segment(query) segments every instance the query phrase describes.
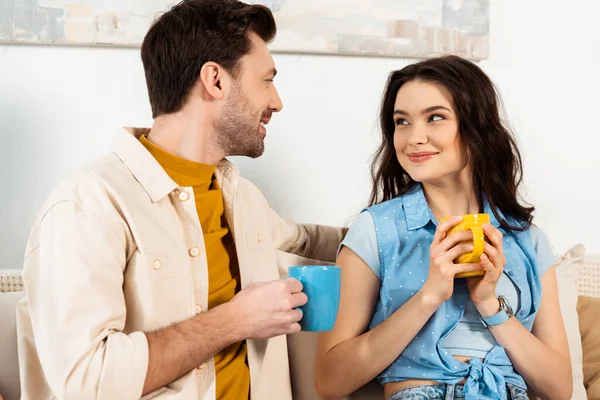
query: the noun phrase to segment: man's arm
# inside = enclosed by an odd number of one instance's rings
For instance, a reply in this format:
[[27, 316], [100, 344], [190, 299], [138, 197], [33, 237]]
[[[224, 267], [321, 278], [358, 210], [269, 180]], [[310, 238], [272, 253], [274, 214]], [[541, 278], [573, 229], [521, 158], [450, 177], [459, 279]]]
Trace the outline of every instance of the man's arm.
[[292, 279], [250, 285], [235, 296], [230, 302], [169, 327], [153, 332], [123, 333], [127, 312], [123, 290], [123, 275], [127, 259], [124, 232], [95, 213], [81, 208], [72, 202], [65, 201], [52, 206], [32, 232], [34, 246], [26, 257], [24, 273], [32, 325], [39, 357], [47, 381], [54, 395], [62, 399], [138, 399], [143, 395], [166, 385], [208, 360], [215, 354], [232, 343], [249, 338], [263, 339], [299, 331], [301, 312], [294, 309], [307, 301], [300, 283]]
[[143, 395], [150, 393], [176, 380], [190, 371], [208, 361], [216, 354], [228, 346], [242, 340], [239, 330], [233, 326], [233, 313], [225, 306], [219, 306], [207, 312], [169, 327], [153, 332], [146, 333], [149, 351], [149, 357], [148, 368], [143, 389]]
[[283, 219], [273, 210], [269, 208], [269, 220], [272, 231], [273, 239], [277, 248], [283, 251], [296, 254], [305, 257], [317, 260], [335, 262], [339, 245], [347, 233], [347, 228], [343, 228], [311, 224], [298, 224], [293, 221]]
[[339, 245], [347, 232], [348, 228], [335, 227], [320, 225], [306, 225], [298, 224], [293, 221], [281, 218], [269, 205], [261, 190], [246, 179], [240, 178], [238, 191], [248, 206], [248, 210], [266, 220], [273, 240], [273, 246], [278, 250], [317, 260], [335, 262]]
[[123, 333], [126, 319], [126, 307], [123, 289], [123, 278], [127, 257], [125, 227], [113, 223], [109, 225], [106, 220], [95, 213], [83, 209], [72, 201], [62, 201], [53, 205], [33, 228], [30, 240], [32, 248], [26, 256], [23, 272], [36, 348], [46, 381], [54, 395], [61, 399], [79, 399], [84, 398], [105, 399], [114, 398], [129, 399], [140, 398], [148, 364], [148, 344], [144, 332]]
[[300, 331], [299, 321], [303, 314], [295, 308], [305, 304], [307, 300], [300, 282], [294, 279], [287, 279], [262, 283], [255, 283], [240, 291], [232, 300], [196, 317], [159, 331], [147, 334], [150, 352], [148, 371], [144, 385], [143, 393], [147, 394], [171, 382], [210, 359], [227, 346], [245, 339], [268, 339], [279, 335], [296, 333]]

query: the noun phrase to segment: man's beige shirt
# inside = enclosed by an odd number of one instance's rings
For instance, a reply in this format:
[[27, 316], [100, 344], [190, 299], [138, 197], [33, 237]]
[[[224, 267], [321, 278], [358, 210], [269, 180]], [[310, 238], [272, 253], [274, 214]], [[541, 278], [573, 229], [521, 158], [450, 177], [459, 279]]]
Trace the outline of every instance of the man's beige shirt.
[[[120, 132], [116, 139], [114, 151], [58, 187], [43, 206], [34, 223], [26, 250], [24, 277], [27, 296], [18, 306], [19, 357], [23, 400], [58, 399], [89, 399], [124, 400], [141, 398], [148, 365], [148, 345], [145, 333], [189, 318], [208, 309], [208, 268], [202, 231], [197, 215], [192, 188], [176, 185], [137, 139], [148, 130], [131, 129]], [[342, 229], [311, 225], [301, 225], [281, 219], [270, 207], [260, 191], [248, 181], [240, 178], [236, 169], [230, 162], [224, 161], [217, 167], [217, 178], [222, 188], [226, 217], [234, 237], [240, 268], [242, 288], [252, 283], [279, 279], [275, 251], [280, 250], [320, 260], [333, 260], [343, 235]], [[251, 395], [253, 400], [273, 399], [282, 400], [291, 399], [290, 377], [285, 335], [265, 341], [248, 340], [248, 360], [251, 376]], [[215, 373], [213, 361], [209, 361], [166, 387], [144, 397], [145, 399], [215, 400]]]

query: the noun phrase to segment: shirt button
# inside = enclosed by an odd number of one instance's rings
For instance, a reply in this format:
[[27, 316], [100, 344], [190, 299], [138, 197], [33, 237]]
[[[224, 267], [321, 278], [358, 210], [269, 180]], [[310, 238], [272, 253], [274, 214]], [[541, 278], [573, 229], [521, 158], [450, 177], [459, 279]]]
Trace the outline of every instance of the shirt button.
[[515, 275], [514, 274], [514, 272], [512, 271], [508, 271], [508, 275], [511, 276]]
[[200, 253], [199, 249], [196, 247], [192, 247], [194, 248], [189, 249], [189, 255], [192, 257], [197, 257]]
[[189, 194], [187, 192], [183, 191], [179, 193], [179, 196], [178, 196], [181, 201], [187, 201], [189, 198]]
[[196, 313], [198, 314], [202, 312], [202, 306], [198, 304], [195, 307]]
[[203, 370], [205, 367], [206, 369], [207, 363], [205, 363], [207, 362], [203, 363], [196, 368], [199, 370]]
[[159, 270], [161, 267], [161, 261], [157, 259], [153, 261], [153, 267], [155, 270]]

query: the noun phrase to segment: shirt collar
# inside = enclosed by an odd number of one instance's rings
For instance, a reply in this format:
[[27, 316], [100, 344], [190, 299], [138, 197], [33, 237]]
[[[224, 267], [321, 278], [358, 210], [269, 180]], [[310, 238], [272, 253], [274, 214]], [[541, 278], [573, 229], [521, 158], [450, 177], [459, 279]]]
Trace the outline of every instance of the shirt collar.
[[[427, 202], [421, 184], [417, 184], [415, 187], [410, 189], [403, 197], [403, 207], [405, 212], [407, 228], [410, 230], [415, 230], [423, 227], [431, 221], [436, 225], [438, 223]], [[483, 206], [484, 213], [489, 214], [491, 226], [500, 227], [500, 223], [492, 211], [491, 207], [485, 195], [482, 194]], [[500, 210], [497, 211], [500, 217], [505, 218], [504, 217]]]
[[[482, 194], [483, 207], [484, 213], [488, 214], [490, 217], [490, 224], [498, 228], [501, 226], [499, 220], [498, 220], [493, 212], [489, 203], [486, 196]], [[501, 218], [506, 220], [503, 213], [498, 209], [496, 209], [496, 211]]]
[[[157, 202], [161, 200], [179, 187], [168, 175], [147, 149], [143, 145], [139, 140], [140, 135], [146, 135], [150, 132], [150, 128], [142, 128], [124, 127], [118, 132], [113, 145], [114, 152], [131, 172], [150, 197], [153, 202]], [[224, 178], [233, 179], [238, 176], [237, 170], [233, 164], [224, 158], [217, 167], [216, 176], [218, 181]]]
[[437, 223], [435, 218], [432, 213], [426, 200], [421, 185], [417, 184], [415, 187], [410, 189], [403, 197], [403, 206], [406, 217], [407, 228], [410, 230], [415, 230], [425, 226], [431, 221]]

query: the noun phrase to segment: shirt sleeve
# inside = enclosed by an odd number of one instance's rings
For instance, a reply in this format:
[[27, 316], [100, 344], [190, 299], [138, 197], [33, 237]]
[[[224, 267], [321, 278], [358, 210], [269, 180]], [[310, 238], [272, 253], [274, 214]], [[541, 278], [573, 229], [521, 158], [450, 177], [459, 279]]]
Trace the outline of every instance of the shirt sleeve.
[[535, 226], [532, 225], [530, 229], [530, 237], [533, 245], [536, 252], [537, 258], [537, 266], [540, 277], [553, 265], [557, 262], [557, 257], [552, 248], [545, 234]]
[[336, 251], [348, 228], [311, 224], [298, 224], [292, 220], [283, 218], [274, 210], [269, 205], [261, 191], [252, 183], [244, 179], [240, 179], [238, 193], [243, 193], [245, 203], [254, 205], [253, 213], [264, 213], [273, 241], [273, 247], [284, 252], [291, 253], [311, 259], [331, 262], [335, 262]]
[[376, 275], [381, 280], [381, 267], [379, 255], [379, 249], [377, 241], [375, 227], [372, 215], [365, 211], [360, 214], [350, 228], [346, 236], [339, 247], [345, 246], [355, 252], [369, 267]]
[[123, 274], [127, 258], [123, 238], [99, 215], [82, 209], [72, 201], [62, 201], [53, 206], [34, 228], [33, 236], [38, 238], [38, 243], [25, 258], [24, 275], [33, 333], [40, 362], [47, 382], [54, 395], [61, 399], [137, 399], [141, 397], [148, 366], [148, 344], [146, 336], [143, 332], [124, 333], [126, 314], [126, 305], [123, 290]]

